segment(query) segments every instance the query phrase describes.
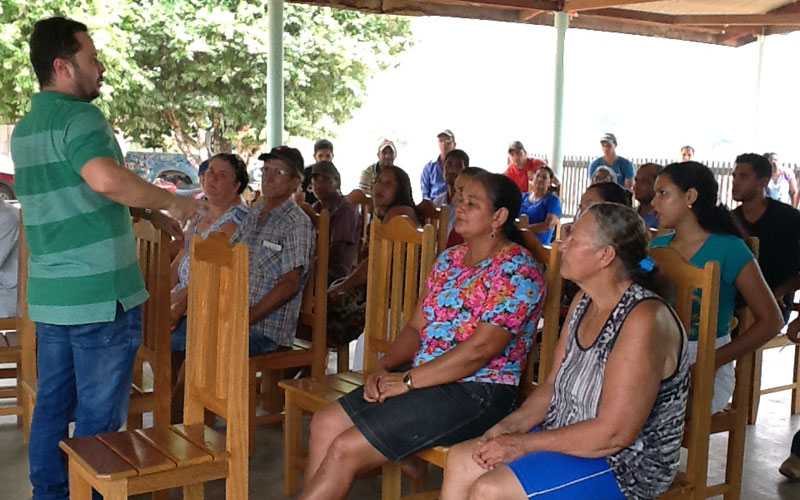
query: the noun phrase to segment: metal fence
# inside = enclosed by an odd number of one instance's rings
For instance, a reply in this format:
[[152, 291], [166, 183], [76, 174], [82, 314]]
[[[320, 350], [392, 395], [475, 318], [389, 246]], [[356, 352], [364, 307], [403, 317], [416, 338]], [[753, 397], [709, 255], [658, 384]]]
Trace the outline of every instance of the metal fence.
[[[560, 195], [562, 207], [563, 216], [574, 216], [577, 212], [581, 196], [589, 185], [588, 166], [598, 156], [585, 156], [565, 155], [563, 163], [563, 169], [560, 177], [561, 183]], [[735, 164], [731, 161], [702, 162], [711, 169], [714, 173], [719, 186], [719, 201], [732, 209], [739, 205], [732, 198], [732, 173]], [[656, 163], [664, 166], [674, 162], [674, 159], [652, 158], [641, 158], [633, 157], [628, 159], [637, 167], [646, 163]], [[800, 168], [799, 164], [783, 164], [783, 168], [794, 172], [797, 179]], [[536, 157], [547, 162], [547, 155], [536, 155]]]

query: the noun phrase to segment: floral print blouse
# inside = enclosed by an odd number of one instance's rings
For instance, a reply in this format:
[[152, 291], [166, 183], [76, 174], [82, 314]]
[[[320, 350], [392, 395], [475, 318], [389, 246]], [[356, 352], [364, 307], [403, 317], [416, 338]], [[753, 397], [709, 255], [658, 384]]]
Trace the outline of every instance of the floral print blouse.
[[463, 259], [470, 245], [466, 243], [445, 250], [435, 262], [426, 282], [428, 294], [423, 301], [423, 313], [427, 324], [420, 330], [421, 346], [414, 359], [414, 366], [418, 366], [443, 354], [471, 336], [478, 324], [483, 322], [506, 329], [512, 334], [509, 342], [501, 352], [473, 375], [462, 378], [461, 382], [476, 382], [518, 385], [543, 307], [545, 292], [544, 282], [536, 262], [528, 251], [518, 244], [511, 243], [472, 267], [465, 265]]

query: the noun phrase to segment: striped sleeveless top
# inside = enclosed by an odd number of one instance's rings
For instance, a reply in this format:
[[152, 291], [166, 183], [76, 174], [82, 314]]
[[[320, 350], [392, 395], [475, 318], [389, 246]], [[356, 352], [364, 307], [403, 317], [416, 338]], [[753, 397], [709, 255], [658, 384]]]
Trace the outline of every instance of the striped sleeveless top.
[[[682, 333], [681, 349], [675, 373], [661, 382], [653, 408], [638, 437], [627, 447], [606, 458], [622, 492], [629, 499], [654, 499], [669, 488], [680, 461], [680, 449], [689, 383], [689, 364], [687, 356], [687, 341], [681, 324], [673, 311], [673, 316]], [[666, 304], [658, 295], [636, 284], [632, 284], [625, 292], [607, 320], [595, 342], [586, 349], [577, 344], [578, 327], [591, 301], [587, 295], [583, 296], [569, 320], [565, 358], [556, 376], [553, 393], [543, 425], [543, 429], [555, 429], [595, 418], [600, 405], [606, 364], [627, 316], [636, 305], [645, 300], [654, 299]]]

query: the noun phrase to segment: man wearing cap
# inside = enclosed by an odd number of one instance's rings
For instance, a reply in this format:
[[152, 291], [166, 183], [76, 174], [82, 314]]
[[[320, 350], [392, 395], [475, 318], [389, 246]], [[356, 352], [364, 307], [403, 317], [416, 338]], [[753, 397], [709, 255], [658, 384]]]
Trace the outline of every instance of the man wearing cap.
[[396, 147], [391, 140], [385, 139], [379, 144], [377, 156], [379, 160], [365, 169], [361, 174], [359, 182], [359, 189], [366, 194], [371, 196], [374, 184], [381, 169], [386, 167], [393, 166], [397, 155]]
[[433, 203], [436, 208], [446, 205], [449, 207], [448, 216], [448, 235], [454, 226], [456, 206], [455, 199], [456, 190], [455, 185], [457, 178], [464, 169], [469, 167], [469, 156], [463, 150], [457, 149], [453, 149], [445, 155], [444, 169], [444, 173], [447, 189], [442, 193], [434, 198]]
[[617, 140], [614, 134], [610, 133], [606, 133], [601, 137], [600, 141], [603, 152], [603, 156], [599, 157], [590, 164], [588, 170], [588, 177], [591, 179], [596, 169], [601, 166], [606, 166], [615, 172], [617, 183], [629, 189], [633, 187], [634, 171], [633, 164], [627, 159], [621, 156], [617, 156], [615, 151], [617, 144]]
[[545, 165], [545, 162], [534, 158], [529, 158], [523, 144], [519, 141], [514, 141], [509, 144], [508, 151], [508, 156], [509, 162], [508, 167], [504, 174], [515, 182], [522, 193], [528, 192], [529, 179], [539, 167]]
[[[312, 204], [318, 200], [311, 189], [312, 166], [310, 165], [304, 169], [300, 192], [295, 197], [295, 201], [298, 203], [305, 201], [307, 203]], [[334, 158], [332, 142], [327, 139], [319, 139], [314, 145], [314, 152], [313, 157], [315, 162], [327, 161], [330, 162]]]
[[443, 192], [447, 189], [443, 171], [443, 167], [445, 156], [450, 150], [454, 149], [456, 144], [453, 132], [449, 129], [445, 129], [437, 135], [439, 148], [439, 154], [436, 159], [429, 162], [424, 166], [421, 178], [421, 186], [423, 199], [432, 199]]
[[329, 161], [321, 161], [312, 165], [312, 174], [311, 187], [318, 201], [313, 204], [313, 208], [319, 213], [323, 208], [328, 210], [330, 215], [328, 283], [346, 276], [352, 271], [355, 264], [361, 234], [360, 219], [357, 207], [341, 194], [339, 190], [340, 182], [340, 175], [334, 164]]
[[264, 200], [263, 205], [254, 207], [234, 232], [232, 241], [245, 243], [249, 250], [249, 355], [253, 355], [274, 350], [280, 347], [291, 347], [294, 341], [299, 314], [303, 288], [307, 280], [315, 242], [313, 223], [292, 198], [302, 181], [304, 160], [297, 149], [279, 145], [258, 158], [263, 161], [261, 187]]

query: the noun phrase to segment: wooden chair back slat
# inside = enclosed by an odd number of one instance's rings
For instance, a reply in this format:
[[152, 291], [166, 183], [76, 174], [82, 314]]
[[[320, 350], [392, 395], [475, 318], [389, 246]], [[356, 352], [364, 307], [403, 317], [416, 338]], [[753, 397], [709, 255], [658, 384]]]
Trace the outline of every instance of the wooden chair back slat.
[[360, 217], [361, 227], [361, 243], [360, 248], [365, 248], [369, 235], [369, 225], [374, 208], [372, 198], [360, 189], [355, 189], [346, 195], [346, 198], [358, 208]]
[[[140, 220], [134, 223], [134, 231], [140, 268], [150, 298], [142, 305], [142, 342], [138, 350], [134, 367], [134, 384], [142, 385], [144, 363], [148, 363], [153, 372], [152, 402], [146, 405], [147, 409], [153, 411], [153, 426], [168, 425], [170, 416], [171, 376], [170, 343], [170, 238], [168, 234], [155, 228], [149, 221]], [[127, 428], [142, 427], [141, 413], [129, 415]], [[133, 404], [130, 413], [135, 413]]]
[[450, 207], [447, 205], [436, 207], [431, 200], [425, 199], [416, 206], [416, 212], [420, 215], [422, 224], [432, 224], [436, 237], [436, 247], [435, 254], [437, 255], [443, 251], [446, 247], [449, 231], [448, 227], [449, 223], [449, 213]]
[[204, 240], [197, 236], [192, 239], [190, 246], [190, 280], [188, 293], [186, 383], [184, 410], [184, 424], [203, 424], [204, 411], [206, 407], [227, 420], [240, 413], [244, 416], [247, 408], [247, 373], [248, 312], [247, 247], [241, 243], [232, 247], [223, 233], [213, 233]]
[[685, 429], [688, 454], [684, 479], [693, 489], [693, 498], [705, 498], [708, 461], [709, 438], [711, 426], [711, 402], [714, 384], [715, 366], [715, 345], [717, 325], [719, 285], [719, 263], [712, 261], [707, 262], [702, 269], [690, 264], [675, 250], [667, 247], [650, 249], [650, 254], [674, 287], [674, 299], [675, 309], [686, 331], [691, 331], [693, 297], [699, 288], [700, 294], [700, 311], [698, 324], [697, 359], [693, 375], [689, 417]]
[[324, 377], [327, 354], [326, 335], [327, 307], [327, 300], [330, 230], [330, 217], [328, 209], [323, 209], [318, 214], [308, 203], [301, 203], [300, 206], [309, 217], [316, 230], [316, 242], [313, 261], [309, 273], [309, 277], [304, 289], [299, 322], [300, 325], [305, 325], [311, 328], [312, 336], [312, 353], [313, 363], [311, 367], [312, 378], [319, 378]]
[[368, 268], [364, 358], [364, 370], [372, 369], [379, 356], [413, 314], [427, 275], [433, 262], [435, 241], [433, 226], [428, 224], [421, 229], [417, 227], [405, 216], [398, 216], [383, 225], [377, 220], [372, 222]]

